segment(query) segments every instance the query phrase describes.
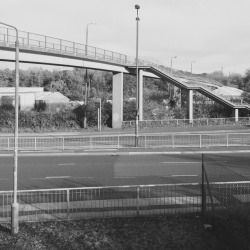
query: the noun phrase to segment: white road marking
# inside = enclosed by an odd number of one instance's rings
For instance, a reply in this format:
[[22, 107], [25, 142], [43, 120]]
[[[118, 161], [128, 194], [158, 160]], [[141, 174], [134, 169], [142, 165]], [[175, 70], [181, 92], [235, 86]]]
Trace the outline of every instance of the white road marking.
[[45, 179], [54, 179], [67, 178], [71, 178], [71, 176], [52, 176], [50, 177], [45, 177]]
[[75, 179], [90, 179], [94, 177], [78, 177], [64, 176], [54, 176], [56, 177], [51, 177], [37, 178], [28, 178], [31, 180], [43, 180], [47, 179], [60, 178], [65, 178], [70, 179], [68, 178]]
[[[200, 162], [162, 162], [160, 163], [169, 164], [202, 164], [201, 160]], [[229, 161], [215, 161], [218, 163], [226, 163]], [[210, 162], [206, 162], [204, 163], [208, 163]]]
[[134, 176], [120, 176], [118, 177], [113, 177], [116, 178], [138, 178]]
[[46, 178], [44, 178], [28, 178], [31, 180], [42, 180]]
[[70, 178], [77, 179], [92, 179], [94, 177], [72, 177]]
[[168, 164], [203, 164], [200, 162], [163, 162], [161, 163]]
[[92, 152], [99, 151], [116, 151], [119, 149], [115, 149], [114, 148], [110, 149], [87, 149], [83, 151], [89, 152], [94, 151]]
[[197, 177], [199, 175], [172, 175], [172, 177]]
[[74, 163], [59, 163], [58, 166], [74, 166], [76, 164]]

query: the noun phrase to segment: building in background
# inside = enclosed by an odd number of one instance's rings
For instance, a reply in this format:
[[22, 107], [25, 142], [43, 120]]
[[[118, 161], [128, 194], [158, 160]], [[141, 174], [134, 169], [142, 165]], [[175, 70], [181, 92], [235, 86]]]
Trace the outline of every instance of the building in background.
[[[43, 87], [19, 87], [19, 102], [20, 110], [25, 111], [32, 110], [37, 102], [41, 102], [45, 103], [49, 105], [54, 104], [55, 107], [57, 103], [58, 104], [65, 104], [69, 103], [69, 99], [60, 93], [58, 92], [44, 92], [44, 91]], [[0, 105], [15, 105], [15, 88], [13, 87], [0, 87]]]

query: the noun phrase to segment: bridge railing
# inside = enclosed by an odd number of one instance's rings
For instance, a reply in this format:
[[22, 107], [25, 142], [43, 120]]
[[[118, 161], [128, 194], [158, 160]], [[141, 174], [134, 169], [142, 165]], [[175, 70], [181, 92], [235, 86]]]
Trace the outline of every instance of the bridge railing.
[[[89, 58], [95, 58], [100, 60], [116, 62], [116, 63], [124, 65], [134, 65], [134, 60], [129, 61], [127, 55], [126, 55], [112, 51], [107, 50], [100, 48], [69, 41], [52, 37], [23, 31], [19, 31], [19, 42], [21, 48], [31, 49], [39, 49], [37, 50], [43, 49], [48, 52], [65, 53], [73, 56], [77, 56]], [[15, 45], [16, 36], [15, 31], [12, 29], [1, 27], [0, 30], [0, 41], [8, 45]]]
[[[127, 55], [104, 49], [91, 46], [74, 42], [43, 35], [23, 31], [19, 31], [19, 39], [20, 47], [24, 49], [37, 50], [43, 50], [46, 52], [59, 53], [86, 58], [92, 58], [97, 59], [103, 61], [108, 61], [123, 65], [124, 66], [135, 65], [136, 62], [134, 58], [128, 57]], [[16, 37], [15, 31], [12, 29], [4, 27], [0, 27], [0, 43], [2, 43], [6, 46], [10, 46], [13, 47], [15, 43]], [[152, 66], [163, 70], [166, 74], [170, 74], [170, 69], [162, 65], [159, 65], [145, 60], [139, 59], [139, 65], [144, 66]]]

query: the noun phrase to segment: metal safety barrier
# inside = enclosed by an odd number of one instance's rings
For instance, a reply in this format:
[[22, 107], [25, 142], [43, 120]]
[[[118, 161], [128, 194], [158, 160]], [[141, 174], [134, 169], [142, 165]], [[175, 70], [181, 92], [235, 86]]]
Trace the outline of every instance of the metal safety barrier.
[[[175, 126], [176, 127], [186, 127], [207, 126], [228, 126], [233, 125], [231, 126], [240, 125], [250, 125], [250, 117], [239, 117], [237, 121], [236, 121], [234, 117], [230, 117], [232, 118], [205, 118], [191, 119], [193, 120], [187, 119], [177, 119], [157, 120], [149, 120], [139, 121], [139, 126], [143, 128], [171, 127]], [[125, 128], [131, 128], [135, 127], [135, 122], [134, 120], [132, 121], [123, 121], [122, 123], [122, 127]]]
[[[70, 136], [36, 137], [28, 137], [20, 136], [18, 139], [18, 149], [24, 151], [48, 151], [81, 150], [106, 149], [116, 149], [131, 148], [135, 146], [135, 135], [111, 135], [89, 136]], [[196, 148], [219, 147], [237, 147], [241, 146], [246, 147], [250, 146], [250, 133], [222, 133], [206, 134], [208, 133], [200, 134], [165, 134], [143, 134], [139, 135], [138, 146], [140, 148], [169, 148], [192, 147]], [[0, 137], [0, 150], [9, 151], [14, 149], [14, 137]]]
[[[18, 191], [19, 217], [19, 221], [41, 221], [62, 220], [83, 219], [88, 218], [107, 217], [132, 216], [162, 214], [197, 213], [201, 211], [201, 188], [199, 184], [167, 184], [165, 185], [151, 185], [129, 186], [93, 187], [62, 189]], [[0, 192], [0, 222], [11, 222], [11, 214], [12, 192]]]

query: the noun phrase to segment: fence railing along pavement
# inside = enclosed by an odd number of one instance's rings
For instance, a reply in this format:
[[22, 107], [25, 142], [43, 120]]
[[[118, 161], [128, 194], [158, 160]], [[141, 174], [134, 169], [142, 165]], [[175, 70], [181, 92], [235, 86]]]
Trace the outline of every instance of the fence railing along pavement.
[[[62, 189], [38, 190], [18, 191], [19, 215], [19, 221], [39, 221], [68, 220], [92, 218], [117, 217], [148, 215], [187, 214], [194, 213], [198, 213], [214, 211], [222, 211], [226, 209], [230, 206], [236, 208], [236, 204], [241, 207], [250, 203], [250, 181], [241, 182], [224, 182], [210, 183], [210, 189], [213, 185], [213, 192], [202, 192], [202, 184], [195, 183], [191, 184], [176, 184], [156, 185], [134, 186], [93, 187]], [[0, 222], [11, 222], [11, 214], [12, 192], [0, 192]], [[208, 189], [208, 184], [204, 182], [206, 189]]]
[[[128, 186], [101, 187], [66, 189], [42, 190], [18, 191], [19, 215], [19, 221], [65, 220], [99, 217], [137, 216], [140, 215], [168, 214], [185, 213], [197, 213], [201, 211], [201, 189], [199, 184], [168, 184], [164, 185]], [[11, 218], [11, 214], [12, 192], [0, 192], [0, 221], [5, 222], [9, 222]], [[209, 199], [206, 201], [209, 203]]]
[[[34, 137], [27, 137], [21, 136], [18, 140], [18, 149], [24, 151], [37, 151], [60, 150], [81, 150], [104, 149], [113, 149], [132, 148], [135, 144], [135, 136], [131, 134], [129, 135], [110, 135], [88, 136], [68, 136]], [[169, 134], [164, 133], [160, 134], [143, 134], [139, 135], [138, 146], [140, 148], [167, 148], [190, 147], [202, 148], [213, 147], [250, 146], [250, 133], [217, 133], [211, 134], [207, 133], [201, 134]], [[9, 151], [14, 149], [14, 137], [0, 137], [0, 150], [5, 150]]]

